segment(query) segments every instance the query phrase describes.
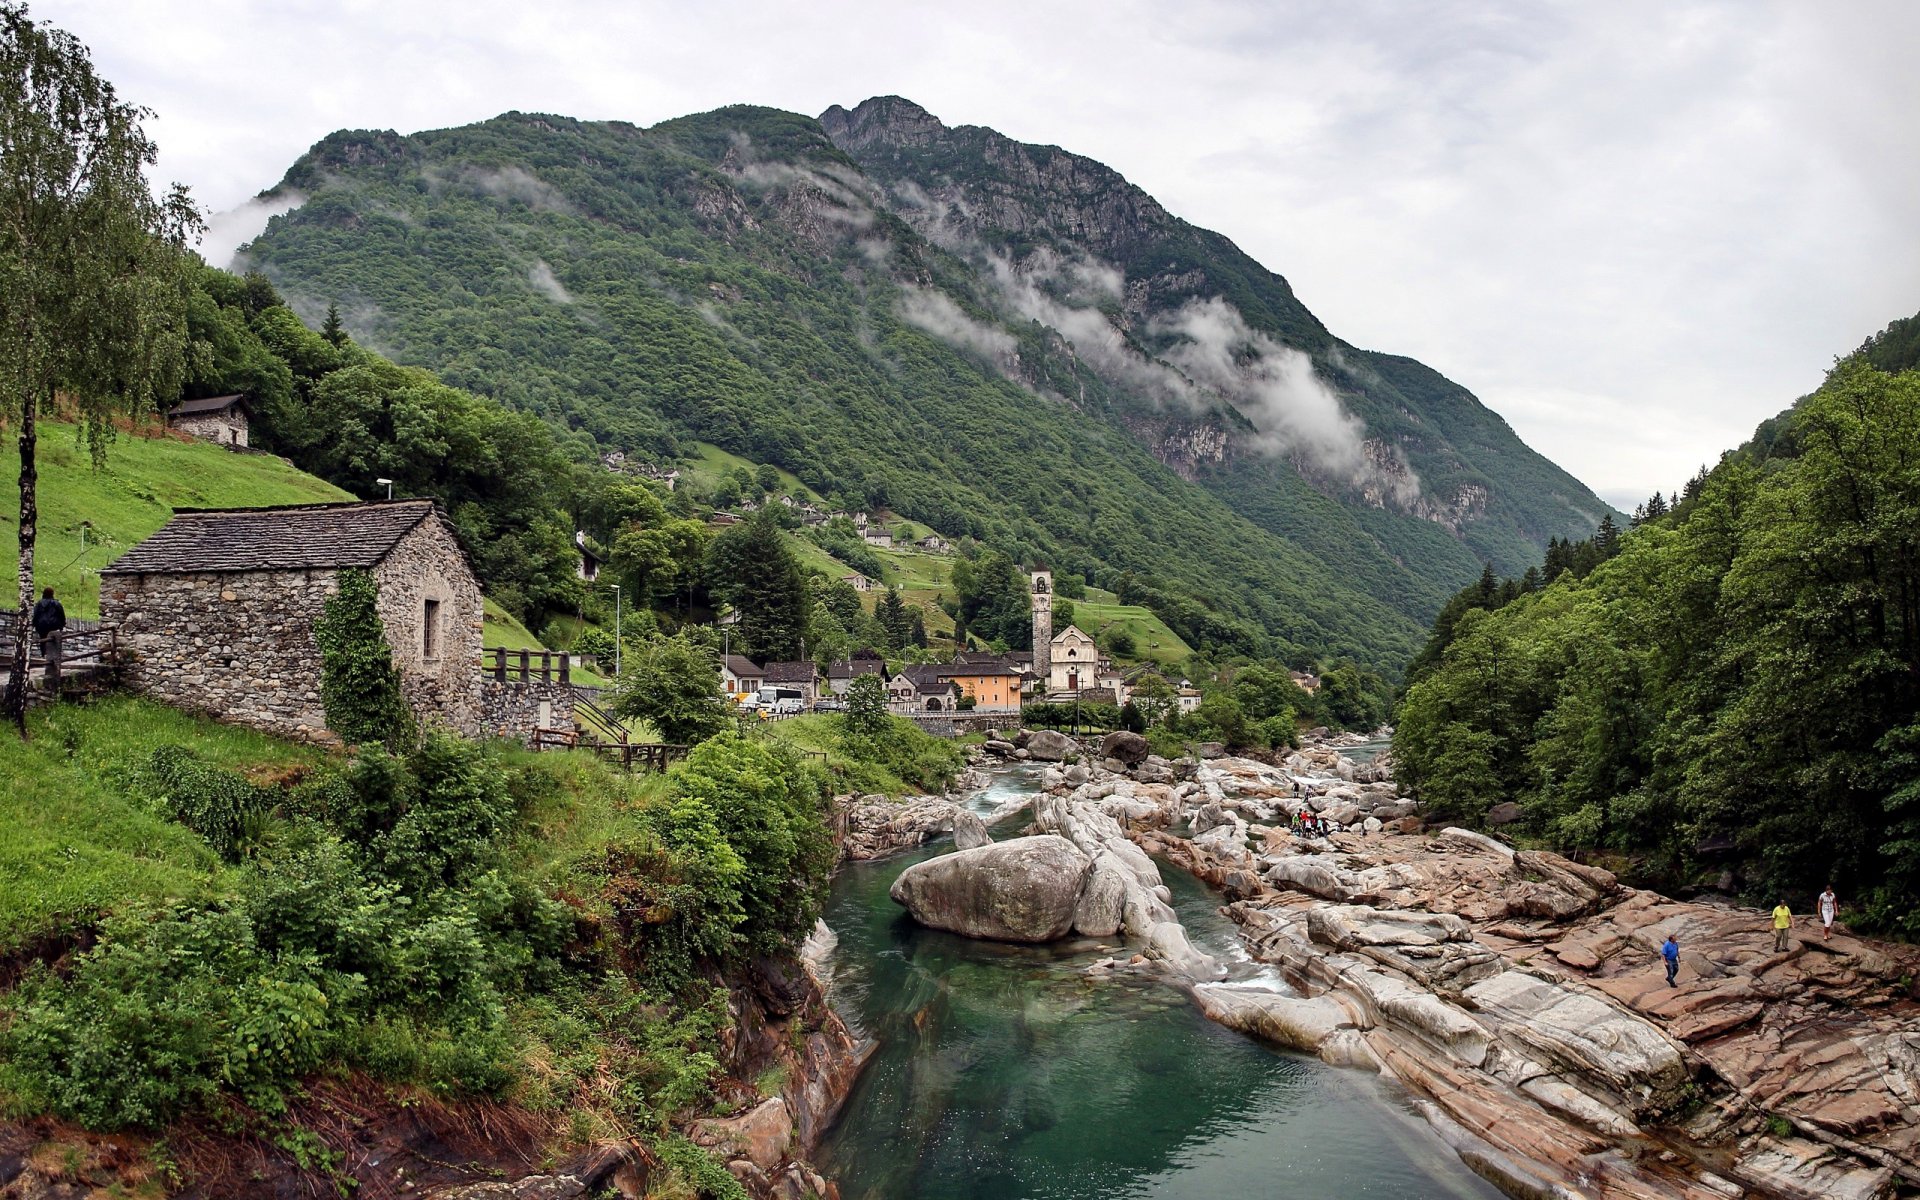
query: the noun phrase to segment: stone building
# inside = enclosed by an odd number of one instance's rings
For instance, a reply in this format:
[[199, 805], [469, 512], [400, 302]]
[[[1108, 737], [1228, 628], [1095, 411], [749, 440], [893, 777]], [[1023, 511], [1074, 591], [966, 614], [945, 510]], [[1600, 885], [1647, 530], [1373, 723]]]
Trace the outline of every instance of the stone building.
[[186, 400], [175, 406], [167, 415], [168, 427], [199, 439], [229, 446], [248, 447], [250, 423], [246, 398], [240, 395], [228, 395], [213, 398]]
[[312, 629], [343, 570], [366, 569], [379, 585], [378, 608], [406, 699], [422, 721], [439, 721], [469, 736], [480, 734], [484, 720], [480, 667], [483, 621], [481, 589], [446, 519], [430, 500], [404, 500], [225, 510], [180, 510], [167, 525], [101, 571], [101, 618], [118, 624], [126, 680], [132, 688], [172, 705], [283, 735], [329, 741], [320, 698], [321, 667]]

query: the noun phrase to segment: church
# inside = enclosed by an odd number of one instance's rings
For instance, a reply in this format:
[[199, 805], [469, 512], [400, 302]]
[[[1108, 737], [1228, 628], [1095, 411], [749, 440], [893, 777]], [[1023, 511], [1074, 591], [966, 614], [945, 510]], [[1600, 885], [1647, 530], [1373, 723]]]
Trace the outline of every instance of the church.
[[1056, 634], [1052, 626], [1052, 582], [1050, 570], [1034, 570], [1031, 575], [1034, 677], [1044, 697], [1063, 695], [1069, 697], [1100, 688], [1114, 691], [1118, 702], [1118, 678], [1109, 666], [1103, 668], [1099, 649], [1093, 637], [1071, 624]]

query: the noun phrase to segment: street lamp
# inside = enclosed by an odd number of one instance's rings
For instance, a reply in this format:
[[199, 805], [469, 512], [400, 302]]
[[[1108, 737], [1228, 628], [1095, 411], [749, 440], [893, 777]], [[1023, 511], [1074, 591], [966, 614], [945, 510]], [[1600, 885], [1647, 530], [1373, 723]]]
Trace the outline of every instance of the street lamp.
[[615, 674], [617, 678], [622, 674], [621, 605], [621, 586], [613, 583], [611, 587], [615, 595], [616, 605], [616, 659]]
[[386, 500], [392, 500], [392, 492], [393, 480], [388, 478], [377, 478], [375, 481], [377, 485], [384, 485], [386, 489]]

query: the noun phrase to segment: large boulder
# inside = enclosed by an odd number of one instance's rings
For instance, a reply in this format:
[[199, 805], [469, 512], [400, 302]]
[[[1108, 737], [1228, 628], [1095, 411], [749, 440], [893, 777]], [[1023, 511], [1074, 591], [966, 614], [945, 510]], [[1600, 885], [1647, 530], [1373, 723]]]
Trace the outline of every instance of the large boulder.
[[1051, 762], [1060, 762], [1077, 751], [1076, 743], [1065, 734], [1052, 730], [1041, 730], [1032, 734], [1024, 747], [1032, 759]]
[[1132, 875], [1120, 861], [1110, 853], [1103, 853], [1095, 862], [1078, 899], [1073, 920], [1074, 930], [1087, 937], [1111, 937], [1123, 928], [1127, 893], [1130, 886], [1135, 886]]
[[980, 816], [969, 810], [962, 809], [955, 813], [953, 821], [953, 836], [956, 849], [964, 851], [992, 844], [992, 840], [984, 823]]
[[1133, 767], [1143, 762], [1151, 752], [1147, 739], [1139, 733], [1119, 729], [1105, 736], [1099, 749], [1102, 756], [1118, 760], [1128, 767]]
[[1066, 838], [1048, 834], [991, 844], [930, 859], [911, 866], [895, 880], [889, 895], [923, 925], [970, 937], [1027, 943], [1057, 940], [1071, 932], [1081, 892], [1091, 869], [1091, 860]]

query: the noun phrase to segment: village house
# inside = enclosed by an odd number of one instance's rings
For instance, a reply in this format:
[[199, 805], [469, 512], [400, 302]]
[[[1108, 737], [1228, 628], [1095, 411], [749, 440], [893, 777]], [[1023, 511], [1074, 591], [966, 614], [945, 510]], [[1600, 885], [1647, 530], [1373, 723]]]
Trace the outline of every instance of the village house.
[[862, 532], [863, 540], [868, 546], [885, 549], [891, 549], [893, 544], [892, 534], [886, 526], [878, 524], [874, 524], [865, 527]]
[[773, 662], [766, 664], [763, 670], [762, 686], [799, 691], [801, 702], [810, 705], [819, 698], [819, 692], [816, 666], [810, 659], [800, 661]]
[[738, 514], [726, 511], [716, 511], [708, 518], [708, 524], [717, 527], [725, 527], [739, 524], [742, 519]]
[[756, 694], [765, 681], [763, 669], [744, 656], [728, 655], [722, 659], [721, 668], [722, 690], [735, 698]]
[[872, 580], [863, 574], [855, 572], [841, 576], [841, 581], [847, 583], [856, 591], [862, 593], [871, 592], [875, 586]]
[[904, 667], [887, 682], [889, 710], [897, 714], [930, 713], [950, 713], [957, 710], [962, 693], [953, 679], [942, 675], [942, 668], [935, 664], [917, 664]]
[[951, 552], [952, 544], [938, 535], [931, 533], [916, 543], [922, 551], [934, 554], [946, 554]]
[[1022, 673], [1001, 655], [989, 655], [976, 662], [958, 661], [940, 665], [937, 669], [940, 675], [956, 684], [964, 694], [972, 699], [974, 711], [985, 713], [1018, 713], [1022, 704], [1021, 693]]
[[1297, 671], [1290, 671], [1290, 677], [1294, 683], [1309, 694], [1317, 693], [1320, 686], [1320, 680], [1313, 672]]
[[592, 583], [596, 581], [603, 559], [589, 547], [584, 531], [577, 531], [574, 539], [578, 557], [576, 565], [576, 576], [584, 582]]
[[406, 701], [422, 721], [438, 721], [471, 736], [479, 734], [484, 720], [480, 667], [483, 615], [480, 586], [445, 517], [430, 500], [403, 500], [224, 510], [179, 510], [165, 526], [101, 571], [101, 619], [118, 624], [128, 686], [166, 703], [281, 735], [329, 740], [320, 698], [321, 666], [313, 629], [344, 570], [367, 570], [378, 586], [378, 610]]
[[169, 428], [199, 439], [224, 445], [243, 448], [249, 445], [250, 420], [247, 399], [238, 394], [201, 399], [185, 400], [174, 406], [167, 414], [167, 424]]
[[1177, 709], [1183, 715], [1190, 714], [1198, 710], [1204, 696], [1198, 689], [1188, 686], [1184, 686], [1178, 689], [1177, 698]]
[[849, 659], [830, 662], [826, 670], [826, 685], [828, 693], [837, 697], [846, 697], [855, 678], [870, 674], [880, 677], [883, 681], [888, 677], [885, 660], [877, 651], [867, 648], [855, 652]]

